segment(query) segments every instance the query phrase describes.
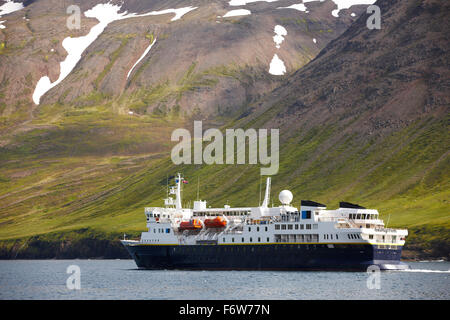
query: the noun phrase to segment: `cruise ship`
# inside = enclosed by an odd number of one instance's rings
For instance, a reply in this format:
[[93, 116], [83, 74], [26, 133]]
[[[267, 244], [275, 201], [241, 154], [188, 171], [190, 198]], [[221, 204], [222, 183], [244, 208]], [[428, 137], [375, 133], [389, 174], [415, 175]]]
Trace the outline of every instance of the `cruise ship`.
[[148, 231], [142, 232], [140, 240], [129, 240], [125, 239], [121, 241], [140, 269], [239, 270], [323, 270], [366, 271], [369, 266], [377, 266], [382, 270], [398, 270], [410, 268], [400, 260], [402, 250], [408, 230], [386, 228], [377, 210], [365, 208], [356, 204], [341, 202], [337, 210], [327, 210], [326, 205], [308, 200], [300, 200], [300, 208], [292, 207], [293, 194], [288, 190], [282, 190], [279, 195], [280, 206], [269, 206], [271, 179], [267, 178], [264, 200], [258, 207], [231, 207], [227, 204], [222, 208], [210, 208], [205, 201], [200, 200], [194, 201], [193, 208], [182, 208], [182, 186], [187, 182], [179, 173], [175, 178], [175, 185], [169, 188], [168, 196], [164, 201], [164, 207], [152, 207], [144, 208]]

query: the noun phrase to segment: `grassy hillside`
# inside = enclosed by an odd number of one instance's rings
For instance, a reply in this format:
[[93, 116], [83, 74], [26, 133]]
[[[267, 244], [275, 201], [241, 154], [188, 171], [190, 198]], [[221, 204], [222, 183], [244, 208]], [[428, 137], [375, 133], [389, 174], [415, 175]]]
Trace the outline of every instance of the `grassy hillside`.
[[[57, 135], [49, 141], [49, 133], [30, 131], [18, 136], [16, 148], [2, 153], [0, 240], [21, 239], [20, 243], [26, 247], [38, 239], [58, 242], [75, 234], [80, 238], [92, 238], [92, 234], [98, 234], [99, 239], [118, 239], [124, 232], [136, 236], [145, 229], [144, 206], [161, 205], [166, 192], [167, 177], [181, 171], [190, 182], [184, 189], [185, 205], [196, 198], [198, 178], [200, 182], [200, 197], [207, 200], [210, 206], [222, 206], [227, 203], [234, 206], [257, 205], [259, 201], [261, 176], [258, 165], [196, 165], [174, 166], [165, 151], [149, 153], [140, 139], [145, 139], [145, 130], [139, 131], [142, 126], [161, 126], [161, 138], [169, 147], [175, 145], [169, 141], [171, 129], [183, 124], [166, 118], [138, 120], [108, 118], [98, 112], [94, 118], [103, 121], [132, 121], [136, 129], [131, 132], [137, 142], [129, 148], [143, 148], [140, 156], [126, 154], [128, 135], [119, 131], [123, 138], [110, 145], [111, 155], [101, 149], [106, 143], [101, 135], [94, 135], [85, 142], [76, 141], [70, 156], [61, 154], [65, 144], [70, 144], [70, 134]], [[449, 117], [439, 120], [430, 118], [418, 121], [400, 131], [385, 137], [377, 137], [363, 144], [357, 135], [345, 135], [338, 141], [329, 142], [342, 128], [337, 123], [302, 131], [282, 142], [280, 153], [280, 171], [272, 180], [272, 201], [278, 205], [277, 195], [283, 188], [289, 188], [294, 194], [294, 205], [298, 206], [301, 199], [311, 199], [327, 204], [329, 208], [336, 208], [339, 201], [350, 201], [378, 209], [388, 226], [410, 228], [409, 247], [435, 256], [448, 255], [450, 222], [448, 208], [450, 192], [449, 177]], [[91, 143], [99, 146], [98, 155], [88, 147]], [[11, 249], [15, 242], [6, 241], [3, 246]], [[34, 155], [30, 150], [48, 150]], [[61, 143], [56, 136], [65, 137]], [[323, 145], [330, 145], [324, 151]]]

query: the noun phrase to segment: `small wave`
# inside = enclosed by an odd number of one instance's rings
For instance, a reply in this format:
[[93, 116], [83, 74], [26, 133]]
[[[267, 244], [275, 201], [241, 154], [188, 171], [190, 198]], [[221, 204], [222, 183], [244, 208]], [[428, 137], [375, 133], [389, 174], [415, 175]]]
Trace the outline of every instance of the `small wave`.
[[410, 272], [427, 273], [450, 273], [450, 270], [439, 270], [421, 269], [407, 269], [403, 270], [399, 270], [399, 271], [406, 272]]
[[417, 261], [420, 262], [442, 262], [446, 261], [442, 259], [440, 260], [427, 260]]

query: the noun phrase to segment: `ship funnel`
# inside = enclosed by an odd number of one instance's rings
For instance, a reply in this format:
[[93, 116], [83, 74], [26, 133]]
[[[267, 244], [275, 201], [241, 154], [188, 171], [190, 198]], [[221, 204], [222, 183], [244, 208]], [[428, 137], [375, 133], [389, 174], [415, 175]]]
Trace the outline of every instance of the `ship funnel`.
[[263, 202], [261, 206], [261, 207], [265, 207], [267, 208], [269, 203], [270, 193], [271, 183], [271, 179], [272, 178], [268, 177], [266, 182], [266, 186], [265, 197]]

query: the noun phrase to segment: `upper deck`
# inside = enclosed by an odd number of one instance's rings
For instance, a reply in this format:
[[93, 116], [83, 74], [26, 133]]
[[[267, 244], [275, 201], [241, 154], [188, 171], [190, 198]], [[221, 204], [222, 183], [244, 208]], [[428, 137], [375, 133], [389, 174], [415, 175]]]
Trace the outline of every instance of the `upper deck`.
[[[142, 241], [153, 243], [167, 243], [194, 244], [214, 241], [218, 244], [239, 243], [243, 244], [256, 243], [323, 243], [327, 244], [344, 243], [355, 243], [399, 245], [404, 245], [407, 230], [386, 228], [377, 210], [364, 208], [358, 205], [342, 202], [339, 208], [334, 210], [328, 210], [325, 205], [309, 200], [302, 200], [299, 209], [290, 205], [292, 194], [286, 190], [280, 194], [280, 206], [267, 206], [270, 189], [266, 187], [266, 195], [262, 205], [255, 207], [239, 207], [233, 208], [227, 205], [222, 208], [207, 208], [206, 201], [195, 201], [193, 208], [183, 208], [172, 203], [181, 203], [180, 198], [173, 201], [166, 201], [167, 207], [153, 207], [145, 209], [148, 231], [142, 234]], [[205, 227], [205, 221], [220, 217], [226, 222], [221, 228]], [[197, 226], [191, 229], [181, 228], [182, 224], [190, 221]], [[175, 189], [175, 195], [180, 196], [180, 192]]]

